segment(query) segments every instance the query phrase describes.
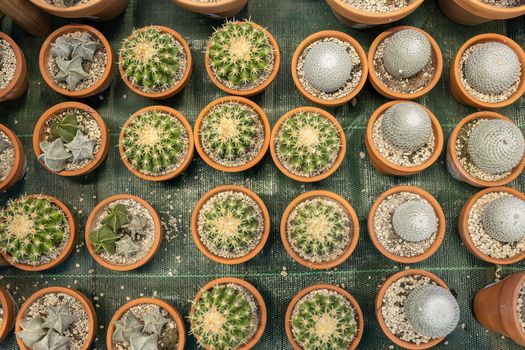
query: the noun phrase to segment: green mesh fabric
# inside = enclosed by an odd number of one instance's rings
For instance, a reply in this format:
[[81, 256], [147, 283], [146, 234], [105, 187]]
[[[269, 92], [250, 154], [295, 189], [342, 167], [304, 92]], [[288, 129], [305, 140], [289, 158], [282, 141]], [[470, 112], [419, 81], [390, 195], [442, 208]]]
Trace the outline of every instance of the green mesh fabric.
[[[446, 171], [444, 157], [423, 173], [407, 178], [394, 178], [381, 175], [372, 168], [365, 150], [364, 135], [368, 118], [376, 108], [387, 101], [368, 84], [358, 96], [355, 108], [350, 105], [329, 109], [345, 128], [348, 144], [346, 158], [339, 171], [329, 178], [316, 184], [302, 184], [285, 177], [274, 165], [269, 154], [252, 170], [235, 174], [221, 173], [209, 167], [197, 156], [181, 177], [166, 183], [150, 183], [134, 177], [122, 164], [116, 147], [120, 128], [130, 114], [145, 106], [157, 104], [131, 92], [120, 79], [116, 71], [112, 87], [100, 96], [83, 101], [100, 111], [111, 130], [111, 149], [107, 161], [95, 172], [85, 177], [70, 179], [53, 175], [40, 166], [34, 155], [31, 139], [36, 120], [48, 107], [67, 100], [45, 85], [39, 73], [37, 57], [43, 39], [31, 37], [5, 18], [0, 26], [20, 44], [28, 60], [30, 82], [28, 94], [14, 102], [3, 103], [0, 107], [0, 121], [20, 135], [27, 152], [29, 171], [26, 179], [0, 197], [0, 203], [25, 193], [45, 193], [58, 197], [74, 210], [80, 232], [77, 250], [59, 267], [43, 273], [28, 273], [12, 268], [0, 270], [0, 284], [8, 286], [19, 304], [34, 291], [50, 285], [71, 286], [94, 298], [100, 327], [94, 349], [105, 349], [106, 327], [115, 310], [128, 300], [142, 296], [156, 296], [170, 302], [184, 315], [188, 315], [190, 302], [201, 286], [212, 279], [223, 276], [243, 277], [258, 288], [266, 300], [269, 316], [266, 330], [256, 349], [290, 349], [284, 330], [285, 310], [292, 297], [302, 288], [315, 283], [333, 283], [344, 287], [357, 298], [364, 312], [366, 322], [360, 349], [372, 350], [387, 349], [392, 345], [382, 333], [374, 317], [374, 303], [379, 284], [384, 278], [405, 267], [390, 261], [374, 249], [366, 230], [366, 219], [372, 203], [382, 192], [395, 185], [407, 184], [420, 186], [434, 195], [443, 206], [447, 219], [446, 237], [440, 250], [426, 261], [411, 266], [430, 270], [445, 280], [458, 296], [461, 307], [461, 326], [447, 338], [448, 345], [441, 343], [436, 349], [471, 349], [498, 350], [519, 349], [512, 341], [485, 330], [474, 320], [470, 305], [476, 291], [495, 280], [496, 267], [474, 258], [461, 243], [456, 227], [460, 208], [476, 189], [453, 179]], [[284, 210], [290, 201], [303, 192], [316, 189], [331, 190], [347, 198], [354, 207], [360, 219], [361, 233], [356, 251], [346, 262], [331, 272], [313, 271], [292, 262], [282, 245], [279, 234], [279, 223]], [[237, 266], [225, 266], [214, 263], [201, 254], [191, 238], [190, 223], [193, 206], [209, 189], [226, 184], [241, 184], [257, 192], [265, 202], [270, 212], [272, 228], [269, 240], [261, 253], [250, 262]], [[160, 212], [167, 229], [160, 249], [152, 261], [140, 270], [124, 273], [112, 272], [98, 265], [88, 254], [83, 238], [85, 220], [94, 206], [109, 195], [128, 192], [146, 199]], [[348, 29], [338, 22], [325, 2], [320, 0], [250, 0], [248, 7], [240, 14], [266, 27], [274, 34], [282, 50], [281, 70], [272, 85], [254, 100], [267, 112], [271, 125], [289, 109], [308, 104], [295, 88], [290, 72], [291, 58], [296, 46], [307, 36], [319, 30], [332, 29], [350, 33], [367, 49], [373, 40], [385, 27], [362, 31]], [[201, 109], [209, 102], [224, 95], [207, 77], [204, 66], [205, 43], [218, 22], [182, 10], [168, 0], [132, 0], [126, 12], [114, 21], [95, 25], [107, 36], [115, 51], [132, 29], [152, 24], [159, 24], [174, 28], [189, 42], [195, 62], [193, 76], [182, 93], [161, 103], [176, 108], [193, 124]], [[433, 1], [426, 1], [422, 8], [397, 24], [418, 26], [432, 34], [441, 46], [445, 60], [444, 74], [438, 85], [418, 101], [434, 112], [439, 119], [447, 136], [457, 121], [476, 110], [459, 104], [449, 94], [448, 69], [455, 53], [466, 40], [476, 34], [491, 32], [507, 35], [523, 46], [525, 42], [525, 17], [470, 27], [455, 25], [444, 16]], [[522, 128], [525, 124], [525, 98], [502, 111]], [[8, 350], [18, 349], [12, 335], [0, 348]], [[523, 268], [523, 262], [501, 270], [503, 276]], [[511, 186], [525, 191], [525, 184], [521, 176]], [[197, 349], [195, 340], [189, 335], [186, 349]], [[55, 28], [68, 22], [56, 19]]]

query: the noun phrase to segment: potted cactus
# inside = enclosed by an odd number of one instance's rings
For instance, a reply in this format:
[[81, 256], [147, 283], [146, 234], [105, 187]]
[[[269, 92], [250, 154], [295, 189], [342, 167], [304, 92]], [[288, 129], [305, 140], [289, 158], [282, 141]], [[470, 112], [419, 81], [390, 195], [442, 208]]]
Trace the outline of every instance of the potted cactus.
[[426, 32], [418, 28], [409, 26], [399, 26], [387, 30], [379, 35], [373, 42], [368, 53], [369, 78], [372, 85], [379, 93], [388, 98], [393, 99], [413, 100], [422, 96], [430, 91], [439, 81], [443, 68], [443, 59], [441, 49], [435, 40]]
[[218, 170], [226, 172], [237, 172], [246, 170], [256, 165], [265, 155], [269, 145], [270, 137], [270, 126], [265, 112], [255, 103], [243, 97], [227, 96], [216, 100], [207, 105], [200, 113], [195, 123], [194, 136], [196, 149], [203, 160], [209, 165]]
[[501, 108], [510, 105], [519, 99], [525, 93], [525, 75], [522, 70], [525, 65], [525, 53], [518, 43], [505, 36], [497, 34], [488, 33], [475, 36], [467, 41], [458, 51], [450, 68], [450, 89], [454, 98], [462, 103], [476, 108], [489, 109]]
[[40, 290], [31, 295], [23, 304], [17, 316], [15, 330], [17, 343], [21, 350], [73, 349], [84, 350], [90, 349], [92, 343], [96, 336], [97, 326], [96, 312], [90, 300], [82, 293], [73, 289], [61, 287], [49, 287]]
[[378, 107], [369, 120], [366, 131], [365, 144], [373, 166], [381, 173], [392, 176], [406, 176], [418, 173], [431, 166], [439, 157], [443, 148], [444, 140], [443, 132], [439, 121], [432, 112], [423, 106], [413, 102], [399, 101], [392, 101]]
[[336, 286], [328, 284], [316, 284], [301, 290], [292, 300], [287, 309], [285, 321], [285, 328], [288, 339], [294, 350], [321, 349], [343, 349], [352, 350], [356, 349], [362, 337], [364, 328], [364, 321], [362, 312], [355, 298], [345, 290]]
[[131, 301], [122, 306], [114, 315], [109, 324], [107, 332], [106, 342], [108, 350], [127, 349], [152, 349], [183, 350], [186, 338], [184, 322], [182, 317], [175, 308], [164, 301], [152, 298], [139, 298]]
[[103, 34], [91, 26], [83, 25], [66, 25], [51, 33], [44, 42], [41, 48], [39, 58], [39, 66], [40, 72], [46, 84], [59, 94], [74, 98], [83, 98], [97, 95], [109, 87], [113, 79], [114, 63], [113, 53], [110, 44]]
[[467, 201], [461, 211], [458, 223], [458, 229], [463, 242], [470, 252], [482, 260], [499, 265], [513, 264], [525, 259], [525, 194], [508, 187], [495, 187], [483, 190], [477, 193]]
[[123, 41], [119, 54], [119, 70], [121, 77], [127, 86], [135, 93], [148, 98], [158, 100], [172, 97], [181, 91], [189, 81], [192, 70], [192, 56], [188, 45], [182, 36], [172, 29], [162, 26], [148, 26], [134, 31], [130, 36]]
[[259, 196], [244, 186], [220, 186], [206, 193], [195, 206], [192, 215], [191, 228], [194, 241], [201, 252], [213, 261], [224, 264], [240, 264], [253, 258], [262, 250], [269, 236], [270, 222], [268, 210]]
[[97, 112], [87, 105], [76, 102], [64, 102], [56, 105], [47, 110], [40, 118], [35, 127], [33, 135], [33, 146], [35, 154], [43, 167], [57, 175], [69, 177], [85, 175], [99, 167], [106, 158], [109, 151], [109, 132], [105, 122]]
[[328, 269], [339, 265], [348, 259], [356, 248], [359, 237], [359, 220], [352, 206], [342, 197], [332, 192], [326, 191], [311, 191], [302, 194], [291, 202], [286, 209], [281, 220], [281, 239], [287, 252], [295, 261], [304, 266], [315, 269]]
[[394, 343], [404, 349], [426, 349], [436, 346], [448, 335], [454, 331], [460, 319], [460, 309], [456, 299], [443, 281], [433, 274], [424, 270], [406, 270], [397, 273], [388, 278], [381, 287], [377, 296], [375, 306], [377, 319], [383, 332]]
[[128, 7], [129, 0], [29, 0], [35, 5], [47, 12], [58, 17], [69, 18], [87, 18], [91, 20], [102, 21], [108, 21], [118, 16]]
[[132, 195], [123, 194], [111, 196], [100, 202], [92, 211], [87, 220], [85, 228], [85, 242], [91, 256], [101, 265], [108, 269], [116, 271], [128, 271], [139, 268], [151, 260], [158, 249], [162, 238], [162, 230], [160, 218], [152, 206], [142, 199]]
[[266, 325], [267, 317], [266, 305], [261, 295], [253, 285], [239, 278], [226, 277], [212, 280], [199, 290], [192, 304], [189, 317], [191, 328], [191, 332], [195, 337], [199, 346], [208, 350], [224, 350], [229, 349], [248, 350], [255, 346], [263, 334]]
[[27, 170], [27, 162], [25, 152], [22, 144], [18, 136], [5, 126], [0, 123], [0, 191], [5, 191], [23, 178]]
[[458, 180], [477, 187], [502, 186], [516, 179], [521, 173], [525, 166], [525, 140], [521, 131], [509, 118], [494, 112], [482, 111], [470, 115], [459, 122], [450, 134], [447, 147], [447, 167], [452, 176]]
[[0, 102], [16, 99], [26, 92], [28, 85], [28, 78], [27, 67], [25, 57], [21, 49], [10, 36], [0, 31]]
[[315, 103], [327, 106], [337, 106], [342, 105], [350, 101], [360, 92], [366, 81], [368, 73], [368, 68], [366, 54], [360, 44], [352, 37], [342, 32], [328, 30], [315, 33], [306, 38], [297, 48], [292, 59], [292, 76], [296, 86], [303, 96]]
[[173, 0], [174, 3], [184, 9], [207, 16], [214, 19], [220, 19], [234, 16], [242, 10], [247, 4], [248, 0], [179, 0]]
[[62, 202], [51, 196], [34, 194], [20, 197], [9, 201], [0, 211], [0, 252], [10, 264], [20, 269], [28, 271], [43, 271], [57, 266], [67, 258], [75, 246], [76, 233], [74, 217], [71, 212]]
[[208, 42], [205, 59], [206, 70], [211, 80], [218, 88], [231, 95], [248, 96], [256, 95], [266, 89], [275, 78], [279, 69], [280, 61], [280, 51], [276, 39], [265, 29], [252, 21], [228, 21], [213, 33]]
[[520, 0], [511, 0], [507, 1], [495, 0], [478, 0], [474, 1], [466, 0], [438, 0], [437, 2], [442, 11], [448, 18], [457, 23], [467, 25], [476, 25], [493, 20], [498, 20], [514, 18], [525, 14], [525, 3]]
[[392, 260], [401, 263], [410, 264], [427, 259], [436, 252], [444, 239], [446, 226], [444, 213], [440, 205], [432, 195], [418, 187], [410, 186], [396, 186], [386, 191], [374, 202], [368, 217], [368, 231], [373, 244], [383, 255]]
[[174, 109], [163, 106], [151, 106], [142, 109], [133, 114], [126, 122], [122, 128], [119, 139], [119, 151], [123, 162], [127, 169], [140, 178], [150, 181], [167, 181], [180, 175], [189, 165], [193, 159], [194, 149], [193, 133], [190, 125], [184, 116]]
[[4, 341], [13, 329], [14, 327], [14, 322], [17, 312], [17, 308], [15, 303], [11, 295], [7, 289], [3, 287], [0, 287], [0, 344]]

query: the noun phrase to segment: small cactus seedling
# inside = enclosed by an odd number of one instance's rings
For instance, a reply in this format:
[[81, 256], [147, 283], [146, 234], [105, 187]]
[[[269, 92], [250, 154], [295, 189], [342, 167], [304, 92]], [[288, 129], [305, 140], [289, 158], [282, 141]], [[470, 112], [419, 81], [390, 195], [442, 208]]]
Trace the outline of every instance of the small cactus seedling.
[[392, 225], [395, 233], [403, 239], [412, 242], [419, 242], [427, 239], [437, 232], [438, 226], [438, 219], [433, 208], [429, 203], [418, 200], [410, 200], [403, 203], [396, 208], [392, 217]]
[[456, 300], [449, 290], [439, 286], [427, 284], [416, 287], [407, 297], [404, 307], [407, 319], [410, 325], [419, 333], [427, 337], [434, 339], [444, 337], [451, 333], [456, 327], [459, 321], [460, 315], [460, 308]]
[[59, 117], [50, 125], [49, 134], [52, 139], [55, 139], [59, 137], [65, 142], [67, 143], [72, 141], [77, 133], [78, 129], [78, 123], [77, 118], [74, 113], [66, 113], [63, 117]]
[[78, 129], [76, 134], [72, 141], [64, 145], [70, 152], [72, 156], [72, 162], [81, 162], [85, 160], [89, 160], [94, 158], [94, 150], [98, 140], [90, 139], [86, 136]]
[[424, 69], [431, 59], [432, 49], [430, 42], [426, 36], [419, 31], [412, 29], [403, 29], [390, 36], [384, 47], [383, 60], [384, 67], [388, 73], [397, 78], [402, 79], [409, 78], [415, 75]]
[[525, 201], [519, 198], [511, 196], [512, 197], [500, 197], [487, 204], [482, 213], [482, 224], [484, 229], [492, 238], [505, 243], [517, 242], [525, 237]]
[[[118, 344], [127, 343], [131, 350], [155, 350], [159, 349], [159, 338], [166, 336], [161, 332], [170, 319], [164, 317], [161, 312], [159, 307], [153, 306], [138, 319], [133, 313], [132, 309], [127, 311], [122, 318], [114, 322], [115, 328], [112, 338], [113, 344]], [[165, 344], [164, 339], [161, 339], [162, 343]], [[167, 349], [165, 346], [161, 348]]]

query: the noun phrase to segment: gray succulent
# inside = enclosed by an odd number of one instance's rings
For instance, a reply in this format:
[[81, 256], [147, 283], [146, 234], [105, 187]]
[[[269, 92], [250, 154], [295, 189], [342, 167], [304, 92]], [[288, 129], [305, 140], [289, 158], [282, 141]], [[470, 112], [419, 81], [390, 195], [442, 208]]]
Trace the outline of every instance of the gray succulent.
[[403, 239], [412, 242], [417, 242], [425, 240], [432, 236], [437, 231], [439, 222], [433, 207], [429, 203], [418, 200], [410, 200], [401, 204], [396, 208], [392, 217], [392, 223], [395, 233]]
[[44, 338], [37, 342], [32, 345], [32, 350], [68, 350], [69, 348], [68, 344], [71, 338], [62, 335], [53, 329], [49, 329], [47, 333]]
[[124, 342], [130, 342], [131, 336], [134, 334], [140, 333], [142, 331], [143, 327], [142, 323], [136, 318], [132, 312], [127, 312], [122, 319], [115, 321], [115, 330], [112, 337], [112, 341], [115, 343]]
[[516, 197], [500, 197], [486, 205], [482, 213], [482, 224], [485, 231], [493, 238], [501, 242], [509, 243], [518, 241], [525, 238], [525, 201]]
[[51, 56], [55, 58], [70, 59], [73, 49], [73, 45], [69, 39], [63, 36], [56, 38], [55, 42], [51, 43], [51, 52], [50, 50]]
[[80, 40], [78, 40], [75, 44], [70, 57], [75, 57], [80, 56], [83, 60], [92, 61], [97, 50], [100, 44], [90, 39], [92, 38], [86, 33], [82, 33], [85, 34]]
[[122, 228], [126, 229], [131, 235], [131, 239], [137, 240], [138, 236], [143, 234], [148, 224], [149, 220], [145, 217], [142, 215], [136, 215], [131, 218], [131, 222], [122, 226]]
[[384, 48], [383, 57], [383, 64], [387, 72], [393, 76], [399, 78], [408, 78], [413, 76], [420, 72], [430, 62], [432, 51], [432, 47], [427, 37], [419, 31], [412, 29], [405, 29], [397, 32], [391, 35]]
[[116, 248], [116, 253], [124, 256], [127, 258], [131, 258], [134, 254], [140, 250], [139, 246], [135, 243], [129, 235], [125, 235], [124, 237], [120, 239], [115, 242]]
[[131, 348], [129, 349], [134, 350], [158, 350], [158, 335], [154, 334], [150, 335], [137, 334], [133, 334], [131, 338], [130, 344]]
[[36, 317], [31, 319], [22, 319], [20, 325], [22, 330], [16, 334], [17, 338], [21, 339], [26, 346], [31, 347], [40, 340], [47, 334], [47, 330], [42, 327], [45, 321], [42, 317]]
[[77, 321], [77, 317], [71, 314], [69, 306], [69, 303], [65, 303], [54, 307], [49, 307], [47, 311], [48, 313], [47, 318], [45, 322], [42, 326], [44, 328], [53, 329], [60, 334], [63, 334], [68, 327], [73, 323]]
[[53, 77], [59, 82], [67, 82], [67, 87], [70, 91], [74, 91], [78, 83], [85, 78], [89, 76], [89, 74], [85, 72], [82, 65], [83, 61], [82, 57], [78, 56], [74, 56], [71, 60], [64, 59], [60, 57], [56, 59], [56, 63], [60, 71]]
[[98, 141], [90, 139], [86, 136], [78, 129], [76, 135], [71, 142], [65, 144], [65, 148], [71, 152], [73, 162], [80, 162], [84, 160], [93, 159], [94, 157], [94, 148]]
[[61, 138], [57, 138], [51, 143], [46, 141], [40, 142], [40, 147], [43, 153], [37, 158], [41, 161], [44, 161], [44, 165], [52, 171], [57, 172], [64, 170], [67, 163], [71, 158], [72, 154], [67, 151], [65, 147]]
[[145, 334], [155, 334], [160, 335], [162, 330], [164, 326], [168, 321], [168, 319], [162, 316], [161, 312], [159, 307], [154, 308], [143, 316], [144, 326], [142, 333]]

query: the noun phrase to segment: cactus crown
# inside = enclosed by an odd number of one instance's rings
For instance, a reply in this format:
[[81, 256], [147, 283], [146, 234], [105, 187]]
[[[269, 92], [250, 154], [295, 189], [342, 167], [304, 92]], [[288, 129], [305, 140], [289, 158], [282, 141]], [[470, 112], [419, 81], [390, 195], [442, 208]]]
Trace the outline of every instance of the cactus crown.
[[342, 145], [337, 127], [329, 120], [325, 117], [317, 113], [311, 112], [299, 112], [285, 120], [280, 127], [275, 141], [276, 145], [277, 156], [284, 167], [292, 173], [300, 176], [311, 177], [324, 173], [332, 167], [336, 160]]
[[403, 79], [412, 77], [424, 69], [431, 59], [432, 49], [430, 42], [426, 36], [422, 32], [412, 29], [405, 29], [397, 32], [390, 36], [384, 47], [383, 60], [384, 67], [388, 73], [397, 78]]
[[420, 200], [410, 200], [401, 204], [396, 208], [392, 217], [392, 225], [395, 233], [403, 239], [412, 242], [419, 242], [429, 238], [438, 230], [438, 219], [432, 206], [427, 202]]
[[405, 302], [404, 307], [408, 321], [413, 328], [419, 333], [432, 339], [444, 337], [451, 333], [456, 327], [459, 321], [460, 315], [460, 310], [457, 301], [449, 290], [439, 286], [427, 284], [416, 287], [408, 296]]
[[492, 119], [488, 120], [483, 120], [472, 130], [468, 140], [467, 148], [469, 157], [475, 165], [483, 171], [490, 174], [499, 174], [511, 171], [520, 163], [524, 155], [525, 145], [525, 141], [523, 135], [518, 127], [513, 123], [509, 121], [497, 119]]
[[515, 242], [525, 238], [525, 201], [519, 198], [512, 196], [507, 197], [500, 197], [487, 204], [482, 213], [482, 224], [484, 229], [492, 238], [505, 243]]
[[184, 160], [189, 148], [189, 141], [187, 132], [184, 126], [176, 117], [161, 111], [147, 111], [134, 117], [126, 128], [123, 129], [123, 137], [121, 145], [124, 151], [125, 156], [133, 168], [144, 174], [158, 176], [170, 173], [176, 171]]
[[125, 225], [131, 223], [130, 216], [124, 204], [117, 204], [106, 208], [101, 221], [102, 226], [96, 230], [92, 231], [89, 236], [90, 243], [94, 246], [96, 252], [100, 252], [104, 251], [109, 254], [115, 254], [117, 251], [117, 243], [120, 243], [120, 250], [126, 257], [137, 251], [136, 246], [126, 242], [125, 237], [121, 237], [121, 228]]
[[225, 85], [230, 88], [238, 90], [244, 90], [253, 88], [259, 85], [267, 79], [273, 69], [273, 65], [275, 57], [274, 50], [269, 40], [264, 31], [254, 25], [254, 23], [249, 21], [241, 22], [233, 22], [229, 21], [215, 31], [209, 40], [209, 51], [210, 65], [216, 77]]

